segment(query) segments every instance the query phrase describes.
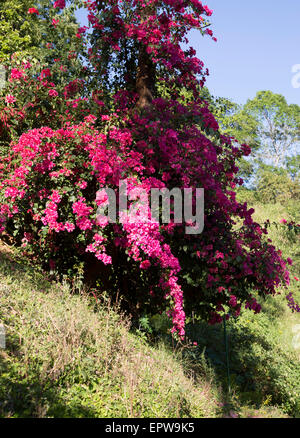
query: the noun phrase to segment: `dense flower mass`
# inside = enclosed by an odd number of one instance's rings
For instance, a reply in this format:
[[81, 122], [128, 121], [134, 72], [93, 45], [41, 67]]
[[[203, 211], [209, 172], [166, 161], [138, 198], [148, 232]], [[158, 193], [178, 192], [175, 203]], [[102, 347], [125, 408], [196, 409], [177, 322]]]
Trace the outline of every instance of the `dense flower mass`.
[[[56, 259], [57, 266], [59, 255], [58, 250], [52, 247], [55, 233], [74, 232], [82, 243], [82, 250], [92, 253], [105, 264], [112, 264], [112, 257], [106, 253], [107, 239], [104, 235], [108, 222], [100, 225], [96, 220], [97, 196], [91, 204], [81, 193], [87, 188], [90, 175], [94, 175], [95, 181], [93, 185], [95, 190], [97, 181], [100, 186], [117, 186], [119, 180], [124, 174], [142, 174], [141, 154], [130, 150], [131, 140], [124, 131], [113, 129], [106, 137], [87, 125], [82, 124], [56, 131], [46, 128], [31, 131], [21, 136], [18, 144], [14, 145], [11, 158], [20, 158], [19, 166], [1, 184], [6, 202], [2, 204], [0, 209], [3, 224], [6, 218], [13, 218], [15, 223], [22, 219], [22, 209], [30, 219], [28, 227], [31, 231], [23, 231], [26, 239], [26, 251], [29, 251], [30, 243], [28, 238], [30, 234], [33, 246], [40, 242], [46, 234], [48, 240], [43, 242], [44, 250], [48, 245], [53, 251], [49, 259]], [[132, 223], [129, 216], [116, 236], [116, 242], [119, 246], [120, 237], [124, 234], [122, 246], [127, 248], [128, 254], [145, 268], [149, 268], [151, 259], [153, 263], [162, 267], [161, 286], [174, 301], [173, 319], [175, 327], [183, 334], [184, 314], [182, 307], [182, 291], [177, 282], [176, 273], [180, 270], [178, 260], [172, 255], [169, 245], [165, 244], [159, 231], [159, 224], [153, 222], [148, 224], [136, 222]], [[132, 176], [129, 181], [132, 190], [139, 187], [149, 189], [151, 184], [145, 178], [142, 183], [138, 178]], [[80, 154], [91, 164], [77, 167], [72, 164], [72, 153]], [[39, 190], [31, 184], [37, 177], [44, 183]], [[115, 150], [107, 147], [111, 137], [116, 144]], [[122, 152], [122, 159], [117, 152], [119, 147]], [[155, 182], [152, 178], [151, 183]]]
[[[239, 154], [238, 150], [225, 147], [225, 139], [221, 137], [219, 147], [206, 138], [197, 127], [186, 127], [184, 121], [189, 109], [175, 102], [171, 103], [158, 99], [155, 103], [158, 111], [165, 107], [165, 120], [161, 122], [151, 122], [151, 114], [140, 116], [136, 114], [121, 127], [124, 123], [120, 117], [113, 116], [115, 125], [103, 135], [106, 120], [102, 121], [102, 130], [94, 129], [95, 118], [88, 117], [85, 123], [56, 130], [42, 128], [23, 134], [12, 149], [11, 162], [16, 163], [1, 184], [4, 195], [0, 210], [3, 224], [19, 224], [22, 237], [31, 235], [31, 241], [27, 240], [26, 251], [36, 255], [43, 244], [45, 259], [56, 261], [56, 267], [63, 270], [65, 253], [59, 247], [71, 233], [78, 246], [78, 251], [93, 253], [97, 259], [106, 265], [114, 264], [112, 245], [128, 254], [132, 261], [151, 277], [150, 271], [159, 268], [160, 276], [154, 284], [148, 282], [149, 292], [158, 286], [172, 304], [169, 313], [173, 320], [174, 328], [182, 337], [184, 333], [185, 313], [183, 309], [184, 289], [200, 301], [206, 297], [211, 301], [210, 323], [220, 322], [224, 304], [228, 304], [238, 315], [243, 299], [247, 301], [246, 306], [258, 312], [260, 307], [247, 291], [249, 283], [260, 292], [272, 294], [283, 279], [288, 280], [285, 264], [274, 247], [265, 244], [261, 238], [266, 231], [252, 221], [251, 214], [244, 205], [238, 204], [232, 191], [222, 177], [222, 172], [232, 172], [233, 154]], [[118, 191], [119, 180], [127, 178], [129, 192], [138, 196], [140, 190], [150, 191], [153, 187], [161, 188], [166, 186], [165, 180], [176, 181], [180, 187], [200, 185], [207, 189], [205, 232], [198, 238], [184, 235], [184, 227], [177, 224], [162, 226], [153, 221], [131, 221], [129, 216], [122, 224], [113, 226], [107, 221], [97, 222], [96, 213], [97, 207], [103, 201], [97, 192], [100, 187], [110, 187]], [[241, 229], [229, 235], [218, 231], [234, 226], [233, 215], [239, 216], [244, 223]], [[182, 125], [172, 126], [173, 114], [182, 112]], [[179, 261], [187, 245], [189, 253]], [[189, 272], [188, 267], [192, 260], [195, 267]], [[197, 110], [202, 114], [202, 106]], [[187, 272], [191, 277], [186, 279]]]
[[[176, 1], [164, 0], [149, 0], [144, 2], [137, 0], [121, 2], [117, 0], [111, 0], [101, 3], [91, 0], [86, 0], [85, 4], [89, 11], [88, 18], [90, 24], [93, 28], [98, 42], [91, 49], [91, 57], [98, 71], [100, 70], [104, 78], [110, 76], [114, 68], [114, 63], [109, 61], [119, 54], [122, 58], [122, 46], [124, 41], [130, 41], [134, 48], [144, 47], [147, 54], [154, 65], [160, 65], [160, 75], [157, 82], [167, 83], [172, 87], [187, 87], [197, 93], [196, 89], [200, 79], [200, 84], [203, 85], [208, 72], [204, 68], [203, 62], [197, 58], [195, 50], [191, 47], [185, 50], [181, 48], [182, 43], [188, 44], [187, 32], [193, 29], [197, 29], [216, 40], [211, 29], [207, 28], [208, 24], [205, 17], [211, 17], [212, 11], [199, 0], [180, 0]], [[101, 63], [101, 56], [103, 52], [110, 55], [107, 60], [110, 70]], [[131, 81], [131, 72], [128, 71], [127, 80]]]
[[[221, 322], [225, 312], [238, 317], [243, 305], [257, 313], [261, 310], [256, 297], [275, 294], [279, 285], [289, 285], [289, 272], [280, 252], [266, 239], [267, 229], [254, 222], [251, 209], [236, 200], [235, 187], [244, 183], [237, 175], [236, 159], [251, 152], [247, 145], [238, 146], [232, 139], [220, 134], [218, 124], [209, 109], [208, 103], [200, 97], [199, 86], [203, 85], [207, 72], [192, 48], [182, 49], [188, 31], [195, 27], [212, 36], [206, 20], [213, 12], [198, 0], [152, 0], [145, 3], [137, 0], [98, 2], [87, 0], [88, 18], [91, 28], [90, 62], [101, 79], [95, 87], [92, 81], [76, 78], [58, 82], [59, 73], [68, 71], [58, 60], [53, 67], [45, 66], [35, 73], [29, 63], [9, 69], [9, 91], [3, 99], [5, 106], [0, 115], [0, 132], [11, 139], [9, 154], [0, 160], [0, 231], [12, 234], [28, 256], [64, 276], [83, 267], [85, 277], [112, 294], [122, 294], [132, 312], [166, 310], [173, 323], [172, 331], [183, 338], [186, 313], [193, 311], [207, 318], [211, 324]], [[186, 235], [184, 224], [176, 223], [172, 213], [169, 224], [160, 224], [152, 218], [149, 204], [136, 204], [145, 193], [149, 195], [152, 188], [203, 188], [205, 192], [204, 231], [198, 235]], [[105, 188], [113, 189], [118, 200], [121, 179], [127, 183], [128, 204], [113, 224], [107, 216], [96, 214], [99, 208], [110, 208]], [[64, 0], [54, 2], [54, 8], [65, 8]], [[181, 96], [183, 86], [193, 98]], [[86, 28], [79, 28], [76, 35], [84, 36]], [[18, 136], [24, 125], [31, 128]], [[92, 92], [83, 95], [90, 85]], [[144, 79], [152, 75], [152, 81]]]

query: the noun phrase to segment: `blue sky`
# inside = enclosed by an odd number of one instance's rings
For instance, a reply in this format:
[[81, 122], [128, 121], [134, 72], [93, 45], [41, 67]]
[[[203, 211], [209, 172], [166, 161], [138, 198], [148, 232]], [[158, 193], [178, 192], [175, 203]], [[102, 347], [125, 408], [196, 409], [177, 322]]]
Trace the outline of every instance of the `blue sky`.
[[190, 39], [191, 44], [197, 51], [197, 56], [204, 61], [210, 72], [210, 76], [207, 81], [207, 85], [213, 95], [228, 97], [239, 103], [244, 103], [249, 98], [253, 98], [257, 91], [267, 89], [284, 95], [289, 103], [295, 103], [300, 105], [300, 88], [296, 89], [292, 87], [292, 66], [300, 63], [300, 0], [207, 0], [207, 4], [214, 12], [211, 18], [212, 28], [219, 42], [215, 43], [207, 38], [202, 38], [195, 31]]
[[[257, 91], [267, 89], [284, 95], [289, 103], [295, 103], [300, 105], [300, 88], [296, 89], [292, 87], [292, 66], [300, 63], [300, 0], [294, 0], [236, 0], [203, 0], [214, 12], [211, 18], [212, 28], [218, 40], [217, 44], [208, 37], [203, 38], [198, 32], [192, 32], [190, 36], [190, 45], [196, 49], [198, 57], [203, 61], [210, 72], [210, 76], [207, 81], [207, 85], [213, 95], [231, 98], [238, 103], [245, 103], [247, 99], [254, 97]], [[83, 18], [84, 13], [79, 13], [80, 22], [87, 23]]]

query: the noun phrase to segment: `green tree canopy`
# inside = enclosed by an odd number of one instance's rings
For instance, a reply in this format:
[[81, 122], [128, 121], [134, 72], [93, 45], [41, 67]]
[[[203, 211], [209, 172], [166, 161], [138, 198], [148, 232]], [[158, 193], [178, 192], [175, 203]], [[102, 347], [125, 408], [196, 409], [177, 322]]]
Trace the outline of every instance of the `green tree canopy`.
[[286, 169], [267, 165], [261, 164], [257, 172], [256, 185], [256, 198], [263, 203], [268, 203], [285, 202], [289, 200], [300, 200], [300, 189], [299, 180], [293, 180]]
[[289, 105], [283, 95], [273, 93], [270, 91], [259, 91], [254, 99], [248, 100], [246, 104], [239, 115], [244, 117], [245, 122], [253, 126], [252, 139], [258, 139], [259, 143], [259, 147], [257, 151], [257, 158], [275, 166], [279, 166], [284, 164], [286, 158], [291, 155], [299, 148], [300, 134], [300, 106], [293, 104]]
[[[299, 172], [300, 124], [300, 107], [293, 104], [289, 106], [284, 96], [268, 91], [259, 91], [253, 99], [249, 99], [245, 105], [239, 105], [226, 98], [209, 98], [210, 104], [223, 132], [233, 137], [241, 144], [246, 143], [252, 148], [252, 155], [247, 159], [242, 159], [239, 164], [241, 176], [248, 180], [256, 174], [254, 186], [264, 187], [267, 176], [273, 172], [272, 181], [274, 182], [281, 175], [283, 179], [287, 177], [295, 181]], [[277, 184], [281, 185], [279, 179]]]
[[[33, 57], [44, 63], [57, 58], [67, 58], [70, 52], [76, 52], [79, 57], [83, 52], [83, 44], [84, 38], [81, 34], [80, 38], [76, 35], [78, 31], [79, 25], [76, 20], [75, 13], [76, 0], [72, 2], [68, 7], [62, 10], [57, 8], [52, 8], [48, 0], [2, 0], [0, 4], [0, 62], [7, 64], [13, 54], [19, 56], [32, 58]], [[38, 13], [30, 13], [30, 9], [36, 9]], [[47, 50], [51, 47], [51, 51]]]

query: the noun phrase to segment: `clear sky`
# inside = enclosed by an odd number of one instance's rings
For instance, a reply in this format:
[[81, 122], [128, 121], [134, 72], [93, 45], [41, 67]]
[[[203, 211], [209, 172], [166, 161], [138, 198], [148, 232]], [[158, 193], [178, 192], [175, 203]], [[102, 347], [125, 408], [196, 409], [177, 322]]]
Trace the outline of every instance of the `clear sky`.
[[249, 98], [253, 98], [257, 91], [267, 89], [284, 95], [289, 103], [295, 103], [300, 105], [300, 88], [296, 89], [292, 87], [292, 66], [300, 63], [300, 0], [208, 0], [202, 2], [209, 6], [214, 12], [211, 18], [212, 28], [219, 42], [215, 43], [207, 38], [202, 38], [195, 31], [190, 39], [191, 44], [197, 51], [197, 56], [204, 61], [210, 72], [210, 76], [207, 81], [207, 85], [213, 95], [231, 98], [239, 103], [243, 103]]
[[[300, 0], [203, 0], [203, 4], [207, 4], [214, 12], [211, 18], [212, 26], [215, 35], [218, 39], [217, 44], [208, 37], [203, 38], [198, 32], [192, 32], [190, 36], [190, 43], [197, 51], [197, 56], [203, 61], [210, 72], [210, 76], [207, 81], [207, 86], [213, 95], [231, 98], [238, 103], [245, 103], [248, 98], [253, 98], [258, 90], [270, 90], [284, 95], [289, 103], [295, 103], [300, 105], [300, 88], [296, 89], [292, 87], [292, 67], [300, 62]], [[81, 23], [86, 24], [84, 13], [78, 13]]]

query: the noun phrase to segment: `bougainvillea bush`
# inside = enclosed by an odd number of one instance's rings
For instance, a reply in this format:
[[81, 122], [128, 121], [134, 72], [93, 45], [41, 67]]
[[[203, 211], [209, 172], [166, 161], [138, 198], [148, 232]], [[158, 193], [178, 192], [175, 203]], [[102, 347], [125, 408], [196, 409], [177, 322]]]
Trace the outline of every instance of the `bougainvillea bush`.
[[[236, 160], [251, 152], [247, 145], [239, 145], [230, 138], [220, 134], [218, 124], [198, 91], [205, 81], [206, 70], [192, 48], [183, 51], [181, 44], [187, 42], [186, 33], [194, 27], [213, 37], [207, 19], [213, 13], [198, 0], [154, 0], [147, 2], [109, 0], [105, 2], [84, 1], [91, 29], [88, 68], [99, 73], [87, 94], [84, 82], [74, 80], [66, 84], [54, 74], [52, 68], [42, 69], [38, 75], [29, 72], [32, 66], [23, 65], [13, 70], [2, 100], [2, 116], [8, 112], [14, 122], [20, 118], [26, 120], [34, 107], [34, 128], [12, 138], [9, 151], [1, 161], [0, 210], [1, 232], [10, 234], [29, 257], [61, 275], [69, 275], [82, 268], [86, 279], [101, 293], [119, 294], [132, 313], [166, 311], [174, 323], [172, 331], [183, 338], [186, 315], [192, 312], [206, 318], [212, 324], [222, 321], [223, 314], [238, 316], [243, 305], [257, 313], [261, 310], [256, 297], [276, 294], [278, 287], [289, 285], [289, 272], [280, 252], [265, 238], [268, 230], [252, 220], [253, 211], [236, 200], [235, 187], [244, 183], [237, 175]], [[129, 213], [114, 224], [97, 216], [97, 208], [108, 206], [105, 188], [113, 188], [118, 195], [120, 179], [126, 182], [131, 196], [128, 207], [136, 201], [142, 193], [150, 193], [151, 188], [205, 188], [204, 231], [198, 235], [186, 235], [184, 224], [160, 224], [155, 222], [147, 208], [138, 210], [137, 215], [141, 220], [132, 221]], [[193, 101], [185, 101], [181, 94], [182, 87], [193, 92]], [[24, 105], [25, 88], [32, 93], [32, 104]], [[48, 106], [42, 113], [33, 106], [45, 101]], [[65, 1], [54, 3], [55, 8], [64, 8]], [[8, 123], [4, 127], [9, 133], [12, 129]], [[86, 28], [81, 28], [79, 36], [85, 34]]]

